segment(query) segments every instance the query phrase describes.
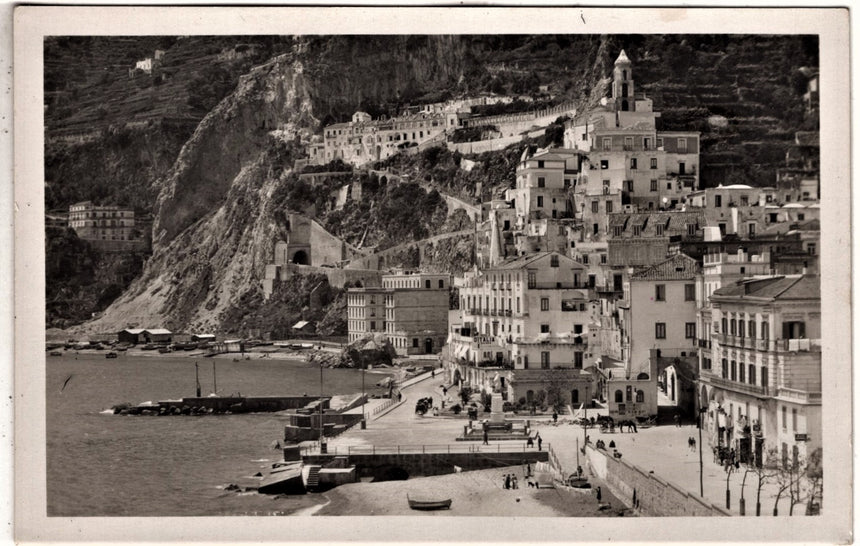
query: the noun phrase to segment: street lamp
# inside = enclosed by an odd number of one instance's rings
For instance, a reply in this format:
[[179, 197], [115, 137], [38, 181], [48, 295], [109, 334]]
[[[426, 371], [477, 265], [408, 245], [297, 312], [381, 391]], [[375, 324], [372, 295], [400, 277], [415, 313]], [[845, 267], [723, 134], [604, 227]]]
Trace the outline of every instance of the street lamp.
[[319, 421], [319, 431], [320, 453], [322, 454], [326, 452], [326, 447], [324, 441], [323, 430], [324, 432], [323, 423], [323, 365], [321, 360], [320, 365], [320, 387], [319, 410], [320, 414]]
[[699, 459], [700, 481], [700, 496], [704, 498], [703, 487], [703, 465], [702, 448], [703, 450], [702, 441], [702, 436], [703, 416], [708, 410], [704, 407], [700, 407], [698, 411], [698, 415], [699, 417], [698, 421], [699, 449]]
[[365, 384], [365, 374], [366, 368], [362, 366], [362, 415], [361, 428], [364, 429], [366, 428], [366, 418], [365, 407], [366, 403]]

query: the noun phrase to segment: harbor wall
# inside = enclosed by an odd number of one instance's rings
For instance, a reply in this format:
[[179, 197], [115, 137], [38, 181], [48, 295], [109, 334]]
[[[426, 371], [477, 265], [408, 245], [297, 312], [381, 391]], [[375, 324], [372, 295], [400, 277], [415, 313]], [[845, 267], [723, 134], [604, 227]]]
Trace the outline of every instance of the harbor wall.
[[622, 459], [616, 459], [611, 454], [588, 445], [586, 451], [591, 470], [595, 475], [606, 483], [613, 495], [628, 506], [634, 506], [633, 499], [634, 489], [639, 504], [637, 508], [641, 516], [694, 516], [698, 517], [731, 515], [724, 510], [673, 484]]
[[[533, 465], [537, 462], [547, 462], [550, 454], [546, 451], [508, 452], [411, 453], [353, 454], [348, 455], [348, 464], [356, 466], [359, 477], [383, 477], [400, 475], [401, 479], [413, 476], [431, 476], [455, 473], [455, 465], [466, 471], [522, 465], [526, 461]], [[325, 465], [334, 460], [335, 455], [325, 455], [315, 454], [302, 456], [304, 464], [314, 464]]]
[[[236, 411], [236, 409], [246, 412], [272, 412], [303, 408], [319, 400], [319, 396], [274, 396], [272, 397], [192, 397], [168, 401], [159, 401], [159, 407], [164, 407], [171, 410], [176, 407], [181, 410], [184, 406], [211, 409], [215, 412]], [[328, 407], [329, 398], [323, 400], [324, 407]], [[242, 408], [236, 408], [239, 404]]]

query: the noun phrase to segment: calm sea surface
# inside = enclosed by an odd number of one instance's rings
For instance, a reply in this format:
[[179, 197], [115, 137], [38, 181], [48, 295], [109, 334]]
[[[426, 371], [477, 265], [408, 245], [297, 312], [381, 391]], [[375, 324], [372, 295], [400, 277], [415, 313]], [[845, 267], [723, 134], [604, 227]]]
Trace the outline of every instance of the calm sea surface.
[[[319, 503], [314, 495], [280, 497], [224, 491], [223, 487], [271, 467], [271, 463], [282, 459], [281, 452], [270, 447], [277, 440], [282, 440], [287, 417], [270, 414], [252, 414], [212, 416], [120, 416], [101, 412], [120, 402], [137, 403], [195, 396], [195, 358], [131, 357], [125, 355], [109, 360], [102, 355], [68, 355], [47, 358], [46, 393], [47, 411], [47, 508], [49, 516], [158, 516], [269, 515], [285, 514]], [[303, 361], [264, 359], [235, 362], [216, 359], [218, 392], [223, 395], [238, 393], [248, 396], [319, 394], [320, 367]], [[324, 369], [324, 394], [361, 393], [361, 372], [347, 369]], [[199, 358], [202, 394], [212, 392], [212, 359]], [[369, 373], [365, 381], [368, 392], [382, 392], [374, 384], [385, 376]]]

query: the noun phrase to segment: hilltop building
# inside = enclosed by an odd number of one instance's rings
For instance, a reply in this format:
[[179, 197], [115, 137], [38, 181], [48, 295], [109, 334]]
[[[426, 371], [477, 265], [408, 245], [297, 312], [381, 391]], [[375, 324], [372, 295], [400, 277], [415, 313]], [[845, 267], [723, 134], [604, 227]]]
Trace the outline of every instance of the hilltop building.
[[642, 209], [657, 210], [679, 205], [687, 194], [699, 188], [699, 162], [700, 134], [696, 132], [658, 131], [656, 120], [661, 114], [652, 110], [652, 101], [642, 93], [636, 93], [632, 63], [623, 50], [614, 63], [611, 97], [603, 100], [600, 106], [569, 121], [565, 133], [565, 147], [588, 152], [588, 166], [585, 174], [584, 203], [596, 197], [620, 195], [622, 204], [630, 203]]

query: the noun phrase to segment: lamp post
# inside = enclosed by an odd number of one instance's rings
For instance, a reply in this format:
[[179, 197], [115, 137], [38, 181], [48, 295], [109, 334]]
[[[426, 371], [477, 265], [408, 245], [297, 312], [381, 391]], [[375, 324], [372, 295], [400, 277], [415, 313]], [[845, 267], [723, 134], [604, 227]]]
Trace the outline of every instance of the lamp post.
[[703, 450], [702, 441], [702, 437], [703, 415], [707, 412], [707, 408], [700, 407], [698, 411], [699, 420], [698, 421], [698, 425], [699, 431], [698, 430], [699, 441], [699, 451], [700, 495], [702, 497], [704, 497], [703, 488], [703, 465], [702, 448]]
[[321, 361], [320, 366], [320, 387], [319, 410], [320, 414], [319, 419], [319, 431], [320, 453], [322, 454], [326, 452], [326, 447], [324, 442], [323, 431], [324, 431], [323, 424], [323, 365]]
[[366, 403], [365, 384], [365, 374], [366, 368], [362, 366], [362, 415], [361, 428], [364, 429], [366, 428], [366, 418], [365, 407]]

